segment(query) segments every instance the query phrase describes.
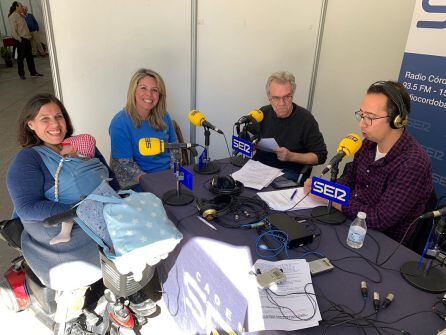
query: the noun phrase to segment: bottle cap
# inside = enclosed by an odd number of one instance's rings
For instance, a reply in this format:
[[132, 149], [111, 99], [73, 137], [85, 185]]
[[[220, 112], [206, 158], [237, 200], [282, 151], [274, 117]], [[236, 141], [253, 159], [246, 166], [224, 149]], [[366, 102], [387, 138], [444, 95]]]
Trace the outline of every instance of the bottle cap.
[[358, 218], [362, 219], [366, 219], [366, 213], [364, 212], [358, 212], [357, 215]]

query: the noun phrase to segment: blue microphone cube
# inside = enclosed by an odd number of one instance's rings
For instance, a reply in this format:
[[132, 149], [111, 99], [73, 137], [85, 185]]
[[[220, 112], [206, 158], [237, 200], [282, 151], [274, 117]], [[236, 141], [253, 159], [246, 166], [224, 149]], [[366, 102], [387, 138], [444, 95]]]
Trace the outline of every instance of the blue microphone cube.
[[247, 157], [252, 158], [253, 154], [253, 146], [252, 142], [248, 141], [236, 136], [232, 136], [232, 149], [242, 154]]

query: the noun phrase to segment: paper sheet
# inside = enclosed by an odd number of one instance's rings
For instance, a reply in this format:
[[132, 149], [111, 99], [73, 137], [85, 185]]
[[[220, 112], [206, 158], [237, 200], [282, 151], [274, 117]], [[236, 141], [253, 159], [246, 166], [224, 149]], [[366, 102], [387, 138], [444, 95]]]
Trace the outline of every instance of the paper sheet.
[[256, 145], [256, 149], [262, 150], [268, 152], [273, 152], [280, 147], [274, 138], [262, 138]]
[[[258, 259], [252, 268], [254, 273], [258, 268], [263, 273], [273, 268], [277, 268], [281, 269], [287, 278], [285, 282], [275, 285], [268, 290], [259, 289], [259, 293], [261, 302], [261, 311], [263, 318], [263, 324], [249, 325], [249, 331], [274, 330], [283, 330], [290, 331], [318, 326], [321, 319], [320, 313], [313, 287], [308, 263], [303, 259], [286, 260], [275, 262]], [[296, 294], [296, 293], [306, 292], [310, 294]], [[284, 306], [281, 308], [276, 306]]]
[[253, 188], [259, 190], [263, 188], [268, 186], [271, 182], [279, 176], [283, 174], [281, 170], [276, 168], [271, 167], [254, 160], [249, 160], [241, 169], [233, 173], [232, 176], [234, 179], [239, 181], [243, 183], [245, 187]]
[[297, 188], [286, 189], [267, 192], [257, 192], [258, 196], [267, 203], [269, 207], [275, 210], [283, 211], [304, 209], [313, 208], [322, 205], [314, 200], [309, 196], [302, 200], [305, 195], [304, 188], [300, 186], [292, 200], [291, 197], [294, 192]]

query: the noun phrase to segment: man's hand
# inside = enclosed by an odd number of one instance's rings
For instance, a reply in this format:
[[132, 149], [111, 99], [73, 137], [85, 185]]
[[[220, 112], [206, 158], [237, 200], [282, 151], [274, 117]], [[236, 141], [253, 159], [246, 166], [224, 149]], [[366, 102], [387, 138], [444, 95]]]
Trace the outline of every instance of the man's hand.
[[279, 161], [289, 161], [290, 159], [291, 153], [287, 148], [283, 147], [279, 147], [278, 149], [275, 149], [275, 152]]
[[284, 162], [292, 162], [304, 165], [305, 164], [309, 164], [313, 165], [318, 164], [318, 156], [314, 153], [303, 153], [293, 152], [288, 149], [285, 147], [280, 147], [274, 150], [276, 154], [278, 160]]
[[[315, 195], [311, 194], [311, 178], [309, 178], [305, 181], [304, 186], [304, 190], [305, 194], [309, 193], [309, 197], [310, 197], [314, 200], [322, 204], [326, 205], [328, 204], [328, 200], [325, 199]], [[342, 207], [340, 204], [332, 202], [332, 207], [340, 211], [342, 211]]]
[[310, 197], [314, 200], [322, 204], [326, 205], [328, 202], [327, 200], [318, 196], [312, 194], [311, 191], [311, 178], [309, 178], [305, 181], [304, 186], [304, 190], [305, 194], [309, 193], [309, 197]]

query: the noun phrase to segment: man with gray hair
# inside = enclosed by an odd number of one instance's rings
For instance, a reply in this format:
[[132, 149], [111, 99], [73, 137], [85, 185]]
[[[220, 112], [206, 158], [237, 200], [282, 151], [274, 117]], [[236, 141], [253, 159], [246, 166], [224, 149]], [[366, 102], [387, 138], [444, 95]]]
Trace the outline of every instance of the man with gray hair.
[[280, 147], [273, 152], [257, 150], [254, 159], [271, 166], [283, 169], [286, 178], [296, 180], [304, 164], [305, 165], [316, 165], [324, 163], [327, 157], [327, 149], [322, 135], [319, 129], [318, 123], [310, 112], [297, 104], [293, 103], [293, 98], [296, 87], [295, 78], [293, 74], [285, 71], [280, 71], [272, 74], [268, 79], [266, 85], [266, 91], [270, 104], [259, 109], [264, 113], [264, 118], [260, 125], [260, 138], [274, 138]]

